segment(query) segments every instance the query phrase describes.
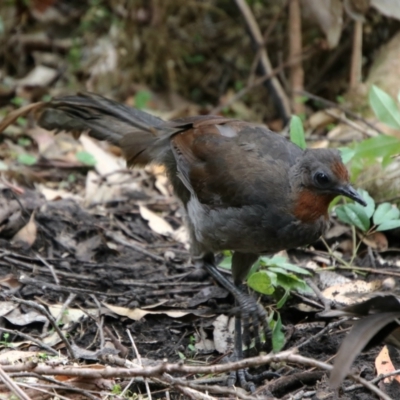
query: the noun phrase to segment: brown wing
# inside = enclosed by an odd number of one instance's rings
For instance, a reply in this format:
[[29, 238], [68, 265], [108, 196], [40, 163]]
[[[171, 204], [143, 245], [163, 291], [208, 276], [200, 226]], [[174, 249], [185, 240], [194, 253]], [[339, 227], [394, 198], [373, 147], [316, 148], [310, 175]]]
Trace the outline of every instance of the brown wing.
[[171, 146], [177, 162], [177, 167], [182, 180], [188, 188], [192, 187], [201, 203], [216, 207], [223, 205], [238, 207], [248, 204], [256, 204], [265, 205], [270, 201], [282, 201], [282, 197], [289, 192], [288, 174], [290, 168], [301, 154], [302, 150], [278, 134], [272, 132], [264, 127], [234, 120], [219, 120], [215, 119], [203, 119], [193, 123], [193, 128], [176, 134], [171, 139]]

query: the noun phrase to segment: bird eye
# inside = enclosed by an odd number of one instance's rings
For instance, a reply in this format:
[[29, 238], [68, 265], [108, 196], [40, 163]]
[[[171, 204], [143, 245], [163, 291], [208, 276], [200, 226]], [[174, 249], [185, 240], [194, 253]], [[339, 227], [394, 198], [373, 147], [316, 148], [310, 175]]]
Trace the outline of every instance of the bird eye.
[[316, 182], [319, 186], [325, 186], [330, 183], [330, 179], [326, 174], [322, 172], [319, 172], [315, 174], [314, 178]]

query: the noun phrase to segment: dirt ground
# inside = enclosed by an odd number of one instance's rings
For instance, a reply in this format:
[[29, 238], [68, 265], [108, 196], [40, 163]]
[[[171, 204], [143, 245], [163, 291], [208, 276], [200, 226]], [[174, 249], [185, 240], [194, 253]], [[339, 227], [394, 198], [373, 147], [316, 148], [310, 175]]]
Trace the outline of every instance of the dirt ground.
[[[1, 193], [2, 210], [9, 213], [9, 218], [4, 221], [1, 237], [0, 271], [3, 305], [12, 303], [18, 311], [13, 318], [2, 318], [0, 329], [4, 330], [1, 345], [3, 356], [17, 349], [30, 352], [50, 366], [53, 355], [43, 360], [43, 347], [37, 344], [48, 342], [61, 355], [68, 354], [65, 344], [58, 339], [54, 341], [54, 329], [46, 318], [27, 302], [32, 301], [39, 305], [64, 307], [63, 316], [58, 322], [63, 334], [72, 345], [79, 366], [116, 365], [107, 356], [133, 360], [137, 358], [132, 345], [133, 340], [144, 365], [155, 365], [165, 362], [191, 365], [218, 364], [228, 360], [229, 351], [225, 354], [195, 346], [201, 342], [214, 342], [214, 322], [219, 315], [232, 316], [233, 299], [225, 290], [220, 288], [201, 270], [192, 265], [187, 246], [154, 232], [139, 213], [138, 199], [153, 210], [167, 212], [166, 220], [177, 227], [181, 225], [179, 204], [171, 197], [164, 197], [154, 191], [152, 196], [147, 195], [154, 182], [154, 177], [141, 175], [142, 185], [147, 188], [147, 193], [140, 193], [86, 208], [71, 199], [48, 201], [34, 189], [15, 194], [15, 188], [4, 188]], [[315, 318], [316, 311], [300, 312], [297, 305], [305, 300], [294, 296], [281, 312], [286, 340], [284, 350], [299, 347], [299, 354], [320, 361], [328, 361], [334, 356], [347, 331], [345, 323], [337, 325], [321, 337], [316, 336], [330, 321]], [[337, 398], [328, 385], [326, 372], [289, 362], [258, 366], [252, 373], [260, 373], [270, 370], [278, 373], [281, 377], [256, 382], [258, 395], [267, 398], [291, 399], [296, 398], [329, 399]], [[143, 379], [132, 380], [114, 377], [101, 385], [95, 380], [88, 380], [82, 393], [69, 398], [84, 398], [92, 390], [99, 394], [128, 386], [132, 396], [147, 393]], [[10, 243], [9, 239], [28, 220], [33, 210], [36, 227], [36, 239], [31, 249], [22, 241]], [[378, 349], [374, 348], [358, 357], [354, 367], [367, 381], [375, 377], [374, 364]], [[166, 398], [167, 394], [174, 399], [187, 398], [176, 385], [167, 386], [150, 378], [149, 385], [153, 398]], [[203, 377], [194, 374], [185, 378], [200, 383], [204, 380], [219, 387], [222, 392], [215, 396], [233, 397], [224, 393], [226, 374]], [[360, 387], [347, 393], [340, 393], [340, 399], [370, 399], [375, 397], [366, 388]], [[312, 253], [297, 251], [290, 254], [293, 260], [304, 262], [313, 258]], [[265, 307], [276, 301], [264, 295], [260, 300]], [[71, 392], [60, 390], [60, 394], [71, 396]], [[36, 344], [22, 335], [39, 340]], [[310, 302], [317, 303], [318, 299], [311, 297]], [[134, 313], [141, 309], [143, 317]], [[138, 177], [134, 170], [129, 177]], [[346, 381], [344, 387], [350, 386], [352, 382]], [[11, 332], [5, 340], [4, 332]], [[82, 388], [76, 382], [71, 386]], [[27, 359], [22, 357], [27, 369]], [[110, 398], [119, 398], [117, 393]], [[395, 380], [390, 385], [398, 385]]]

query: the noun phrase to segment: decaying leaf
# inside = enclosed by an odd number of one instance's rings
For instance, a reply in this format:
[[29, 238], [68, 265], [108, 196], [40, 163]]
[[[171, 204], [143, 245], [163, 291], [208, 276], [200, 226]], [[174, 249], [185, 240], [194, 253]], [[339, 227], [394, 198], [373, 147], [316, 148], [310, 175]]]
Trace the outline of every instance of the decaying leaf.
[[[387, 346], [384, 346], [378, 355], [375, 360], [375, 364], [376, 370], [378, 376], [384, 374], [390, 373], [395, 371], [396, 369], [393, 364], [390, 358], [390, 355]], [[388, 377], [383, 380], [384, 383], [389, 383], [394, 379], [398, 381], [400, 384], [400, 376], [391, 376], [393, 377]]]
[[137, 308], [131, 309], [124, 307], [116, 306], [108, 304], [103, 303], [105, 307], [106, 307], [117, 315], [124, 316], [137, 321], [149, 314], [156, 314], [158, 315], [163, 314], [168, 316], [172, 318], [180, 318], [189, 314], [201, 315], [202, 313], [201, 311], [193, 310], [187, 310], [183, 311], [173, 310], [153, 311]]
[[21, 229], [15, 234], [11, 241], [12, 243], [16, 243], [21, 242], [26, 245], [30, 247], [33, 245], [36, 240], [37, 234], [37, 228], [35, 220], [35, 214], [36, 213], [32, 212], [28, 223]]
[[326, 298], [331, 300], [336, 303], [342, 305], [348, 305], [356, 303], [354, 302], [359, 302], [368, 297], [363, 297], [363, 295], [369, 295], [374, 292], [378, 290], [382, 287], [382, 281], [375, 280], [377, 281], [368, 282], [361, 280], [352, 281], [331, 286], [325, 289], [322, 293]]
[[230, 318], [225, 315], [219, 315], [213, 323], [214, 329], [213, 335], [215, 348], [219, 353], [224, 354], [232, 350], [234, 341], [233, 342], [234, 332], [234, 318]]
[[308, 16], [316, 21], [322, 31], [325, 33], [329, 47], [330, 48], [336, 47], [339, 42], [343, 25], [343, 6], [341, 0], [301, 0], [301, 2], [305, 16]]

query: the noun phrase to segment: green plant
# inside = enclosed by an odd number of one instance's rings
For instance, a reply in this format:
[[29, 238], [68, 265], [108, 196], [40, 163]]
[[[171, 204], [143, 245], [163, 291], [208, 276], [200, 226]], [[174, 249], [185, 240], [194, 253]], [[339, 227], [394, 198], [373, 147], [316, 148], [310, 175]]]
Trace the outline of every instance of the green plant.
[[[247, 279], [248, 285], [255, 291], [262, 294], [271, 295], [277, 297], [276, 309], [269, 314], [268, 322], [272, 331], [272, 343], [274, 351], [278, 351], [284, 346], [284, 335], [282, 329], [282, 323], [278, 309], [282, 308], [288, 299], [291, 291], [297, 291], [303, 293], [312, 291], [303, 279], [298, 277], [296, 274], [303, 275], [311, 275], [309, 271], [288, 262], [286, 257], [276, 255], [270, 258], [263, 256], [254, 264], [249, 273]], [[219, 266], [225, 268], [230, 268], [231, 264], [231, 257], [230, 252], [225, 252], [225, 257]]]
[[114, 384], [111, 391], [112, 394], [117, 395], [121, 394], [122, 390], [122, 388], [120, 384]]
[[285, 304], [290, 294], [290, 291], [307, 292], [310, 290], [305, 281], [296, 275], [311, 275], [310, 272], [289, 262], [286, 257], [276, 255], [270, 258], [263, 255], [252, 268], [248, 276], [247, 282], [250, 287], [257, 292], [268, 295], [275, 295], [278, 299], [276, 307], [279, 309]]
[[[400, 227], [400, 210], [395, 206], [387, 202], [382, 203], [376, 206], [375, 202], [366, 190], [359, 189], [358, 191], [367, 203], [367, 207], [363, 207], [357, 203], [349, 203], [335, 207], [335, 210], [337, 215], [340, 220], [345, 223], [351, 225], [353, 234], [353, 252], [352, 257], [349, 263], [345, 263], [342, 259], [338, 259], [341, 263], [350, 266], [353, 262], [363, 238], [366, 238], [374, 233], [378, 231], [383, 231], [398, 228]], [[356, 228], [361, 234], [362, 238], [357, 242]]]
[[[400, 153], [400, 140], [396, 137], [381, 134], [375, 137], [370, 138], [357, 143], [352, 144], [351, 146], [340, 148], [343, 160], [346, 163], [351, 162], [350, 166], [351, 174], [354, 180], [367, 167], [378, 162], [384, 167], [390, 164], [393, 160], [393, 156]], [[369, 92], [369, 102], [370, 106], [379, 120], [391, 127], [396, 129], [400, 129], [400, 110], [398, 105], [394, 99], [388, 94], [373, 84]]]
[[291, 118], [290, 125], [290, 140], [301, 148], [304, 149], [306, 148], [306, 144], [305, 139], [304, 130], [301, 118], [295, 115], [294, 114]]
[[76, 153], [76, 156], [77, 160], [88, 166], [94, 166], [96, 163], [97, 162], [94, 156], [91, 154], [85, 151], [80, 151]]
[[46, 353], [39, 353], [38, 356], [39, 360], [44, 361], [50, 360], [49, 359], [49, 355]]
[[134, 99], [135, 105], [136, 108], [140, 109], [144, 109], [147, 105], [148, 103], [151, 99], [151, 94], [149, 91], [145, 90], [139, 90], [135, 95]]
[[0, 345], [7, 347], [11, 346], [10, 345], [10, 334], [8, 333], [3, 333], [2, 336], [2, 340], [0, 340]]
[[36, 163], [37, 159], [37, 157], [33, 155], [27, 153], [23, 153], [23, 154], [18, 155], [17, 160], [19, 163], [30, 166]]
[[189, 338], [188, 351], [194, 354], [197, 352], [197, 351], [195, 347], [196, 341], [196, 339], [192, 334]]

